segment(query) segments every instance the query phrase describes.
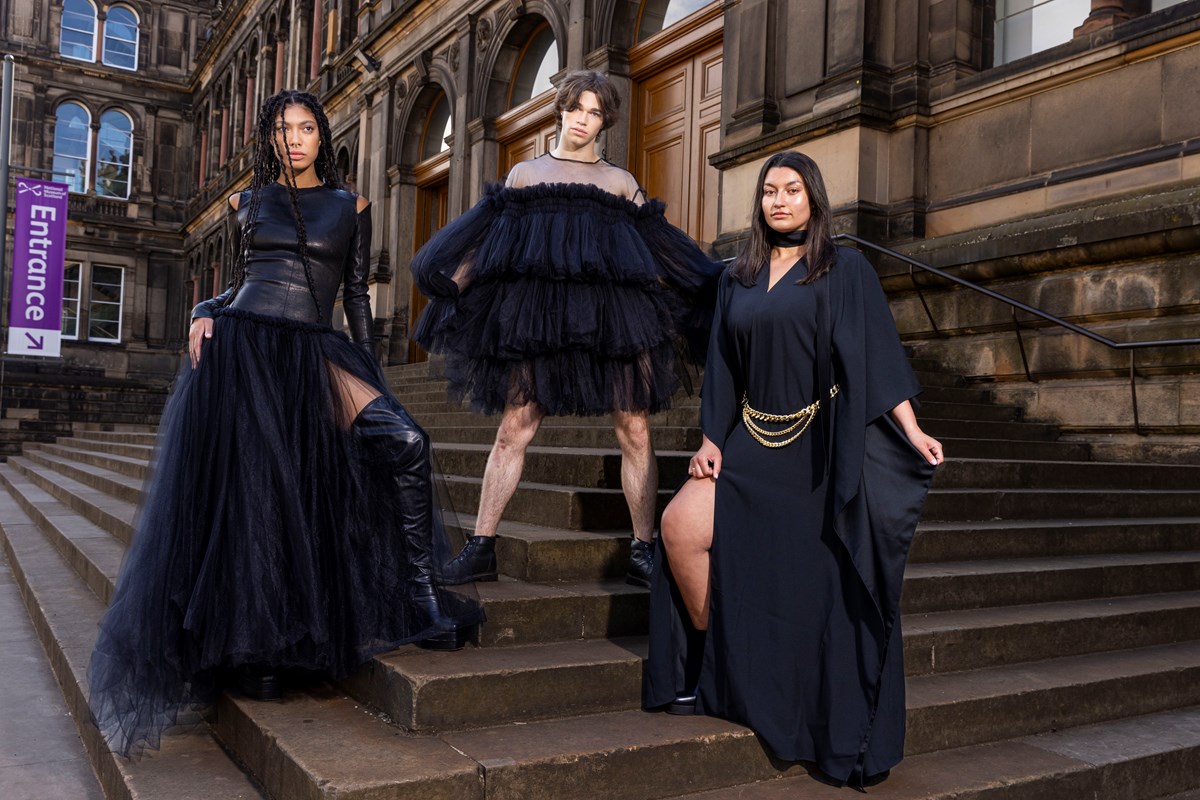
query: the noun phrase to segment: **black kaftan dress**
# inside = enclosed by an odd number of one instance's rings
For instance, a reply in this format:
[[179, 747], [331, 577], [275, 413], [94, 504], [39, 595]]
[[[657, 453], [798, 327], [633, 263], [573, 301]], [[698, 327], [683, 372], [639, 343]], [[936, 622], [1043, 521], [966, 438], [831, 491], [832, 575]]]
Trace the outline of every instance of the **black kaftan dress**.
[[[754, 286], [745, 287], [727, 275], [721, 282], [702, 395], [702, 425], [706, 436], [722, 449], [722, 469], [716, 486], [710, 623], [699, 680], [698, 710], [749, 725], [779, 759], [811, 762], [839, 782], [888, 770], [902, 758], [904, 733], [903, 662], [897, 611], [904, 561], [933, 469], [907, 441], [885, 412], [919, 392], [873, 269], [857, 251], [839, 247], [838, 261], [829, 274], [811, 285], [797, 285], [807, 266], [802, 259], [770, 289], [765, 268]], [[652, 593], [650, 662], [647, 668], [644, 703], [650, 709], [692, 689], [682, 684], [688, 624], [664, 558], [660, 558]], [[821, 398], [817, 419], [801, 437], [785, 447], [767, 448], [754, 439], [741, 420], [743, 395], [754, 410], [788, 415]], [[841, 391], [830, 401], [829, 388], [836, 380]]]

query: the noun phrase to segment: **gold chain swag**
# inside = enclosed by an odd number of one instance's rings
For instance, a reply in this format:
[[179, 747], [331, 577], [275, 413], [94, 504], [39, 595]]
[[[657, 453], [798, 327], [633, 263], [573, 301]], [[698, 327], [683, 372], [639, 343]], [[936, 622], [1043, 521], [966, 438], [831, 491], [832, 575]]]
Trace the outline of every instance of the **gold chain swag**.
[[[790, 414], [770, 414], [752, 409], [748, 403], [748, 397], [744, 394], [742, 402], [742, 415], [743, 421], [750, 435], [763, 446], [770, 448], [777, 448], [786, 446], [800, 437], [808, 428], [820, 407], [822, 400], [817, 400], [808, 406]], [[771, 431], [758, 426], [755, 421], [776, 424], [792, 423], [783, 429]], [[830, 389], [829, 396], [831, 400], [839, 391], [841, 387], [836, 384]], [[785, 436], [789, 437], [781, 440]]]

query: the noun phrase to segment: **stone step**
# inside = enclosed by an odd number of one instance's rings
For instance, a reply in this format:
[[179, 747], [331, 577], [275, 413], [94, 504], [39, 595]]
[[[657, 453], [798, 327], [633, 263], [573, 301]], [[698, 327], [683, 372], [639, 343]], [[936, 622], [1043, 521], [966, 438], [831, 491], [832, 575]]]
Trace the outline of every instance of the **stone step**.
[[966, 419], [945, 419], [922, 415], [920, 422], [922, 429], [928, 434], [937, 438], [965, 438], [998, 439], [1017, 441], [1053, 441], [1059, 437], [1058, 427], [1051, 424], [1021, 421], [997, 421]]
[[[66, 439], [50, 444], [42, 444], [30, 450], [30, 457], [35, 451], [54, 456], [57, 460], [74, 462], [82, 465], [100, 468], [139, 481], [144, 481], [150, 472], [149, 454], [130, 456], [89, 448], [78, 448], [74, 439]], [[109, 447], [131, 448], [136, 446], [124, 445], [110, 445]]]
[[94, 466], [38, 448], [27, 450], [23, 457], [28, 461], [51, 470], [118, 500], [135, 505], [141, 500], [143, 479], [122, 474], [105, 467]]
[[[126, 800], [137, 798], [171, 798], [175, 800], [249, 800], [263, 797], [256, 786], [211, 737], [203, 724], [180, 728], [163, 737], [160, 751], [135, 761], [114, 756], [90, 722], [86, 701], [86, 667], [95, 641], [97, 625], [105, 605], [85, 587], [8, 493], [0, 490], [0, 538], [30, 614], [75, 721], [83, 743], [107, 798]], [[0, 472], [12, 474], [11, 468], [0, 464]]]
[[1047, 441], [1037, 441], [948, 436], [938, 436], [950, 461], [961, 458], [1070, 461], [1091, 461], [1091, 451], [1088, 444], [1081, 442], [1069, 442], [1061, 440]]
[[498, 581], [476, 584], [488, 620], [478, 628], [476, 643], [483, 647], [509, 646], [581, 639], [597, 639], [645, 635], [648, 629], [649, 591], [625, 583], [624, 579], [541, 583], [529, 583], [502, 576]]
[[1200, 639], [1200, 589], [1190, 591], [952, 611], [904, 615], [903, 620], [906, 676], [930, 675], [1057, 658], [1065, 653], [1082, 654], [1146, 647]]
[[[620, 489], [571, 487], [545, 483], [522, 482], [505, 508], [504, 517], [510, 520], [572, 530], [596, 530], [629, 529], [631, 524], [628, 508]], [[473, 509], [478, 507], [482, 479], [450, 475], [444, 479], [454, 508]], [[665, 506], [672, 494], [669, 490], [660, 489], [658, 493], [658, 512]]]
[[936, 472], [933, 487], [940, 489], [977, 487], [1004, 488], [1080, 489], [1107, 490], [1117, 493], [1144, 490], [1194, 490], [1200, 486], [1200, 466], [1114, 463], [1110, 462], [981, 459], [956, 457], [946, 461]]
[[78, 437], [90, 441], [140, 445], [152, 447], [155, 442], [157, 431], [147, 426], [136, 429], [99, 429], [93, 426], [83, 425], [78, 433]]
[[903, 612], [910, 614], [1158, 593], [1200, 590], [1200, 551], [1128, 553], [953, 562], [910, 563], [906, 569], [901, 605]]
[[136, 513], [136, 504], [112, 496], [105, 492], [41, 465], [25, 456], [9, 458], [8, 464], [30, 480], [34, 484], [80, 516], [104, 530], [121, 542], [128, 543], [132, 537], [132, 523]]
[[335, 798], [347, 800], [484, 800], [486, 793], [482, 765], [436, 737], [404, 734], [331, 688], [315, 687], [305, 691], [293, 691], [277, 702], [254, 702], [226, 692], [218, 701], [213, 731], [223, 744], [260, 781], [271, 798]]
[[[496, 550], [500, 573], [528, 582], [579, 581], [624, 577], [627, 569], [631, 531], [576, 531], [502, 520], [499, 526]], [[472, 515], [447, 516], [448, 527], [467, 536], [474, 535], [476, 518]]]
[[498, 648], [470, 648], [454, 653], [434, 653], [411, 646], [375, 658], [365, 670], [360, 670], [341, 684], [352, 696], [382, 711], [395, 723], [407, 730], [428, 733], [640, 708], [642, 666], [647, 647], [645, 637], [628, 640], [605, 638]]
[[145, 444], [130, 444], [101, 440], [92, 438], [85, 432], [77, 432], [73, 437], [60, 439], [55, 443], [61, 446], [83, 450], [120, 456], [147, 461], [151, 459], [154, 450], [153, 445]]
[[1200, 494], [1193, 490], [1138, 490], [1121, 492], [1089, 489], [935, 489], [929, 493], [922, 516], [923, 520], [1045, 519], [1059, 517], [1078, 519], [1166, 516], [1200, 517]]
[[34, 522], [42, 533], [92, 592], [106, 605], [111, 599], [116, 574], [124, 554], [125, 546], [107, 531], [82, 517], [37, 486], [34, 482], [14, 468], [0, 465], [0, 486], [8, 492], [28, 518]]
[[[1190, 790], [1164, 798], [1164, 794], [1195, 783], [1200, 770], [1200, 708], [1193, 707], [1100, 723], [998, 742], [908, 757], [884, 783], [868, 792], [893, 800], [1063, 800], [1081, 798], [1092, 800], [1200, 800], [1200, 790]], [[780, 778], [681, 795], [677, 800], [835, 800], [845, 797], [848, 790], [831, 787], [807, 775], [786, 775]]]
[[910, 553], [909, 564], [945, 561], [968, 561], [978, 559], [1006, 559], [1115, 553], [1166, 552], [1185, 550], [1200, 550], [1200, 517], [1147, 517], [1139, 518], [1084, 520], [1006, 520], [941, 522], [921, 521]]
[[908, 733], [906, 752], [912, 754], [986, 742], [1200, 704], [1200, 640], [1166, 645], [1081, 655], [939, 675], [918, 676], [907, 679]]

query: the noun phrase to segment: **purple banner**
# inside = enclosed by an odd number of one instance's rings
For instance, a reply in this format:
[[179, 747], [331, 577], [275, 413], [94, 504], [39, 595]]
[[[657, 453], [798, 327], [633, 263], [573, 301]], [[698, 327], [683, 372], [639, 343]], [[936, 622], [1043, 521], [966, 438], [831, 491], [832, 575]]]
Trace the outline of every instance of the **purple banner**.
[[68, 200], [68, 184], [22, 178], [17, 178], [16, 189], [11, 299], [10, 303], [8, 347], [9, 354], [59, 356], [63, 305], [63, 280]]

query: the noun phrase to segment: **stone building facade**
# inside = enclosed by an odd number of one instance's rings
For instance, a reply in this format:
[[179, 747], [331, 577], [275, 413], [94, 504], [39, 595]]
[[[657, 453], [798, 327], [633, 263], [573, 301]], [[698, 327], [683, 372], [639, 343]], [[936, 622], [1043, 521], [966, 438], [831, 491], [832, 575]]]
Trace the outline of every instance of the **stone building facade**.
[[193, 158], [191, 108], [193, 72], [214, 3], [167, 3], [132, 0], [105, 4], [90, 0], [0, 0], [4, 52], [16, 56], [11, 162], [14, 174], [68, 182], [70, 189], [62, 358], [66, 363], [100, 369], [113, 376], [162, 377], [175, 371], [183, 329], [187, 198], [193, 188], [188, 175]]
[[[121, 349], [148, 351], [182, 335], [191, 301], [213, 294], [226, 280], [224, 197], [247, 181], [253, 117], [260, 100], [282, 86], [310, 88], [326, 103], [343, 174], [375, 207], [372, 290], [380, 359], [395, 364], [424, 357], [407, 336], [421, 305], [406, 271], [413, 252], [442, 224], [468, 207], [513, 164], [553, 145], [552, 82], [565, 71], [585, 67], [608, 72], [623, 95], [624, 121], [604, 135], [603, 149], [667, 204], [670, 218], [699, 240], [730, 253], [744, 233], [757, 170], [766, 156], [784, 147], [805, 150], [823, 166], [841, 231], [859, 235], [1121, 341], [1185, 337], [1200, 334], [1200, 282], [1195, 281], [1200, 223], [1200, 0], [254, 0], [190, 4], [114, 2], [138, 13], [145, 75], [71, 63], [62, 56], [62, 9], [94, 0], [0, 0], [8, 9], [6, 38], [22, 52], [18, 140], [30, 164], [49, 164], [55, 111], [69, 97], [91, 96], [98, 115], [115, 102], [136, 118], [132, 196], [118, 205], [84, 194], [74, 236], [83, 250], [127, 258], [138, 291], [125, 305]], [[1130, 425], [1129, 356], [1020, 315], [1028, 376], [1008, 306], [918, 275], [921, 295], [899, 261], [879, 261], [903, 335], [923, 353], [970, 377], [995, 380], [1001, 394], [1024, 403], [1033, 415], [1083, 429], [1125, 430]], [[1141, 350], [1136, 358], [1142, 424], [1173, 433], [1200, 432], [1200, 346]]]

